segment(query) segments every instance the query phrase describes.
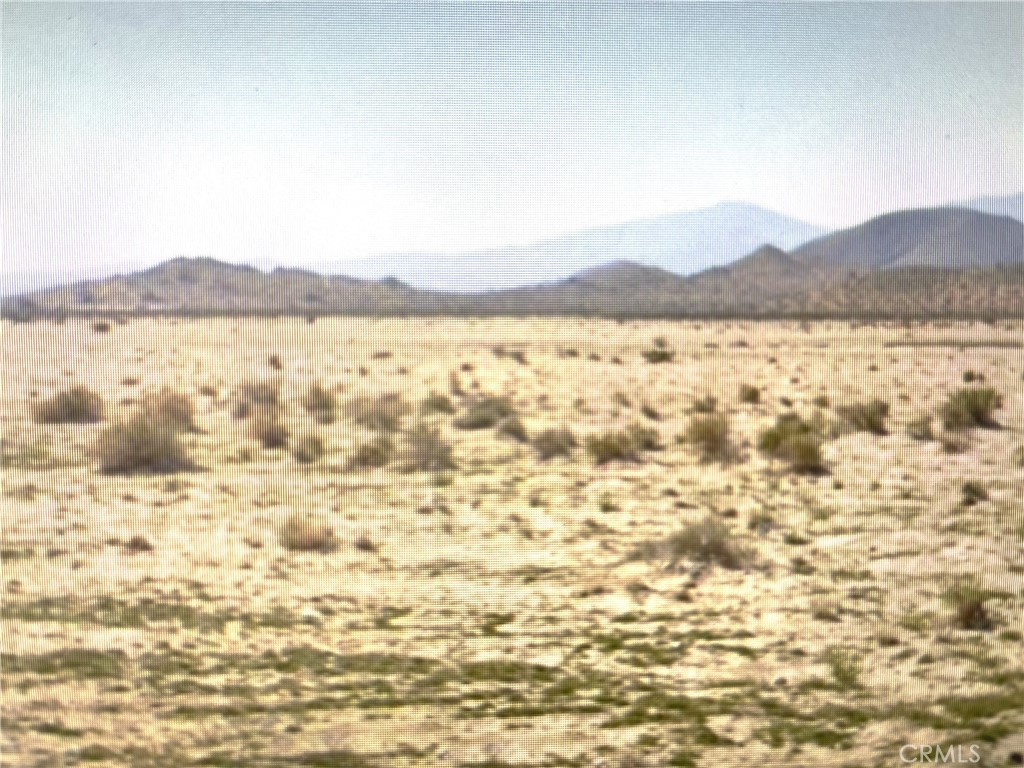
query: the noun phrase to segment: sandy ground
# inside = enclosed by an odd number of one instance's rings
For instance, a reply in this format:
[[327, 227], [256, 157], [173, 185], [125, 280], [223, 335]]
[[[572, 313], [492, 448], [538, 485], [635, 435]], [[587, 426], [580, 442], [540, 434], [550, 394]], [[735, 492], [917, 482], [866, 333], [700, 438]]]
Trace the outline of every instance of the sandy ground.
[[[987, 765], [1014, 765], [1024, 750], [1024, 469], [1014, 453], [1024, 442], [1022, 324], [891, 325], [459, 319], [134, 321], [97, 334], [86, 321], [3, 326], [3, 765], [258, 766], [898, 766], [903, 745], [961, 746], [962, 760]], [[402, 429], [417, 423], [416, 406], [432, 392], [448, 394], [453, 371], [468, 395], [451, 398], [461, 411], [480, 392], [511, 397], [529, 434], [564, 425], [583, 443], [588, 435], [641, 422], [657, 430], [664, 449], [597, 467], [582, 445], [570, 456], [540, 462], [532, 447], [494, 431], [456, 429], [446, 414], [425, 417], [453, 445], [457, 468], [441, 473], [348, 468], [354, 450], [374, 435], [345, 417], [319, 425], [299, 405], [307, 386], [317, 379], [336, 392], [340, 407], [357, 395], [397, 391], [413, 408]], [[99, 473], [93, 453], [98, 434], [164, 385], [194, 396], [199, 431], [184, 437], [198, 470], [171, 475], [110, 476]], [[846, 432], [824, 444], [828, 475], [800, 476], [757, 452], [757, 435], [785, 410], [811, 415], [821, 394], [833, 405], [879, 397], [892, 405], [888, 436]], [[938, 407], [972, 369], [1003, 395], [999, 429], [975, 429], [969, 450], [955, 455], [906, 435], [907, 422]], [[237, 384], [254, 378], [279, 381], [291, 433], [317, 432], [327, 448], [322, 461], [304, 466], [286, 450], [263, 450], [231, 412]], [[629, 555], [644, 541], [657, 541], [710, 515], [722, 522], [745, 555], [742, 569]], [[741, 456], [735, 463], [703, 462], [693, 446], [680, 442], [695, 398], [715, 394]], [[78, 383], [105, 397], [103, 424], [41, 426], [31, 421], [31, 403]], [[277, 530], [293, 512], [325, 515], [340, 545], [332, 552], [293, 552], [280, 545]], [[991, 629], [960, 629], [942, 595], [955, 580], [969, 578], [985, 593]], [[653, 365], [641, 356], [662, 336], [676, 357]], [[966, 507], [961, 486], [977, 482], [989, 498]], [[739, 402], [741, 382], [762, 388], [760, 404]], [[525, 353], [525, 363], [494, 352], [497, 346]], [[125, 546], [137, 534], [153, 551]]]

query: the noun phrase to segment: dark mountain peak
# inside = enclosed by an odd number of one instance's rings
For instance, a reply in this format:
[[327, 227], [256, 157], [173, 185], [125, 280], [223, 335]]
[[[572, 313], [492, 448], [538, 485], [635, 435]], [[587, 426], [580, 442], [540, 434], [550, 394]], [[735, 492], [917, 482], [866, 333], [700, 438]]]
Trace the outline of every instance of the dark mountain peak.
[[945, 207], [906, 210], [885, 214], [871, 219], [857, 226], [816, 239], [795, 250], [792, 254], [802, 262], [843, 269], [866, 270], [914, 266], [956, 268], [1021, 263], [1024, 259], [1024, 224], [1006, 216], [996, 216], [965, 208]]

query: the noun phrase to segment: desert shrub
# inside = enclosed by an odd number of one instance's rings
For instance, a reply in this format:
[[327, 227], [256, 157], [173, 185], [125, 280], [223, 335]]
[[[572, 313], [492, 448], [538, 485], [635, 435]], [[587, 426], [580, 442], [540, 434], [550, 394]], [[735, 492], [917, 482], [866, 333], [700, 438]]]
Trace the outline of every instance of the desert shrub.
[[633, 423], [627, 429], [627, 434], [638, 451], [657, 451], [663, 448], [658, 430], [652, 427], [648, 427], [638, 423]]
[[963, 373], [962, 379], [964, 383], [970, 384], [976, 382], [980, 383], [985, 380], [984, 374], [972, 370], [968, 370]]
[[403, 399], [400, 393], [395, 392], [359, 396], [349, 401], [345, 407], [346, 416], [350, 418], [357, 424], [372, 430], [392, 432], [399, 429], [402, 418], [409, 413], [410, 409]]
[[495, 356], [499, 358], [507, 358], [512, 359], [519, 363], [524, 365], [528, 362], [524, 351], [520, 349], [514, 349], [510, 350], [501, 345], [493, 347], [492, 351]]
[[727, 526], [709, 515], [699, 522], [691, 523], [663, 540], [646, 542], [640, 545], [633, 553], [633, 559], [649, 560], [654, 559], [668, 560], [673, 566], [683, 559], [704, 563], [713, 563], [729, 569], [739, 569], [751, 558], [751, 554], [736, 544]]
[[420, 413], [424, 415], [437, 414], [453, 414], [456, 408], [448, 396], [437, 393], [432, 393], [421, 402], [420, 407]]
[[759, 388], [748, 384], [741, 384], [739, 391], [739, 398], [740, 402], [748, 404], [759, 404], [761, 393]]
[[1011, 456], [1011, 461], [1014, 466], [1024, 468], [1024, 446], [1018, 446], [1013, 452]]
[[929, 441], [935, 438], [932, 428], [932, 421], [930, 415], [924, 414], [909, 422], [907, 426], [907, 433], [912, 439], [920, 441]]
[[825, 470], [821, 450], [823, 439], [821, 423], [804, 420], [796, 413], [787, 413], [779, 416], [774, 426], [761, 433], [758, 443], [758, 448], [767, 455], [787, 461], [794, 471], [805, 473], [818, 473]]
[[686, 441], [698, 447], [704, 460], [726, 460], [730, 458], [733, 452], [730, 437], [730, 425], [728, 416], [724, 414], [696, 414], [690, 418], [685, 435]]
[[279, 387], [277, 383], [265, 380], [256, 380], [241, 383], [237, 390], [231, 414], [236, 418], [247, 418], [256, 408], [275, 407], [279, 405]]
[[812, 404], [817, 407], [822, 408], [828, 408], [831, 402], [829, 397], [827, 395], [819, 394], [812, 399]]
[[499, 434], [509, 437], [519, 442], [527, 442], [529, 438], [526, 428], [518, 416], [512, 415], [502, 420], [498, 425], [497, 430]]
[[329, 424], [334, 422], [337, 404], [335, 395], [319, 382], [314, 382], [308, 388], [302, 400], [302, 406], [316, 421], [322, 424]]
[[612, 397], [612, 401], [614, 405], [625, 408], [632, 408], [632, 403], [628, 396], [621, 392], [615, 392]]
[[101, 472], [112, 474], [140, 472], [173, 472], [190, 469], [192, 464], [175, 428], [145, 411], [140, 411], [122, 422], [108, 426], [100, 435], [96, 447], [96, 454]]
[[670, 362], [674, 360], [675, 352], [667, 349], [656, 348], [642, 352], [642, 356], [648, 363], [653, 364]]
[[496, 396], [485, 396], [470, 403], [465, 413], [454, 420], [453, 424], [456, 428], [467, 430], [487, 429], [495, 426], [504, 419], [515, 415], [515, 410], [509, 398]]
[[963, 484], [961, 490], [963, 506], [973, 506], [989, 498], [986, 489], [979, 483], [975, 481], [968, 481]]
[[969, 430], [965, 429], [955, 429], [953, 430], [944, 430], [938, 434], [937, 439], [943, 451], [948, 454], [958, 454], [963, 453], [969, 450], [971, 446], [971, 436]]
[[271, 354], [268, 360], [270, 366], [275, 370], [281, 370], [283, 366], [282, 360], [278, 354]]
[[876, 435], [888, 435], [885, 423], [891, 409], [887, 402], [877, 399], [864, 403], [854, 403], [841, 406], [836, 409], [836, 413], [845, 425], [855, 431], [864, 431]]
[[269, 449], [282, 448], [286, 446], [289, 434], [289, 430], [280, 417], [279, 408], [265, 406], [253, 411], [249, 432], [251, 437], [261, 443], [264, 448]]
[[465, 391], [457, 372], [451, 371], [449, 374], [449, 391], [452, 396], [461, 397], [465, 395]]
[[164, 388], [158, 392], [146, 397], [143, 403], [144, 410], [157, 420], [179, 431], [195, 431], [195, 408], [191, 397], [168, 388]]
[[693, 408], [694, 412], [704, 414], [714, 413], [717, 408], [717, 398], [711, 395], [707, 395], [694, 401]]
[[534, 436], [533, 445], [541, 461], [546, 461], [558, 456], [567, 456], [571, 455], [572, 450], [578, 447], [578, 443], [572, 431], [568, 429], [563, 428], [559, 429], [547, 429]]
[[626, 431], [610, 431], [601, 434], [589, 435], [586, 441], [586, 449], [598, 466], [613, 461], [636, 461], [639, 457], [633, 442]]
[[32, 408], [32, 416], [34, 421], [41, 424], [82, 424], [95, 423], [103, 419], [103, 400], [98, 394], [81, 385], [68, 390], [60, 392], [49, 398], [34, 404]]
[[408, 470], [413, 471], [439, 472], [456, 467], [452, 454], [453, 450], [451, 445], [444, 440], [439, 431], [424, 424], [419, 424], [406, 435], [405, 465]]
[[395, 448], [393, 441], [386, 434], [379, 434], [369, 442], [359, 445], [349, 461], [348, 466], [354, 469], [366, 469], [379, 468], [387, 465], [394, 456]]
[[642, 452], [649, 450], [659, 450], [661, 446], [657, 430], [634, 423], [625, 430], [608, 432], [588, 436], [585, 447], [598, 466], [615, 460], [626, 461], [638, 461]]
[[306, 552], [327, 552], [333, 550], [336, 546], [336, 538], [328, 520], [324, 516], [295, 512], [288, 517], [278, 531], [278, 540], [283, 547], [291, 551]]
[[299, 462], [305, 464], [313, 463], [320, 460], [324, 453], [324, 448], [322, 440], [316, 435], [311, 433], [302, 435], [292, 442], [290, 447], [293, 457]]
[[99, 321], [92, 324], [92, 328], [94, 332], [101, 333], [106, 333], [110, 331], [112, 327], [110, 323], [105, 321]]
[[966, 429], [976, 427], [993, 427], [998, 426], [992, 417], [993, 412], [1002, 406], [1001, 396], [991, 387], [965, 387], [951, 393], [941, 407], [940, 414], [943, 425], [948, 430]]
[[979, 587], [973, 579], [967, 578], [955, 581], [942, 593], [942, 600], [951, 607], [954, 613], [954, 622], [959, 629], [988, 631], [994, 627], [994, 623], [986, 608], [986, 602], [990, 599], [991, 595]]
[[641, 413], [644, 417], [653, 421], [657, 421], [661, 420], [662, 416], [660, 412], [652, 406], [644, 402], [641, 406]]

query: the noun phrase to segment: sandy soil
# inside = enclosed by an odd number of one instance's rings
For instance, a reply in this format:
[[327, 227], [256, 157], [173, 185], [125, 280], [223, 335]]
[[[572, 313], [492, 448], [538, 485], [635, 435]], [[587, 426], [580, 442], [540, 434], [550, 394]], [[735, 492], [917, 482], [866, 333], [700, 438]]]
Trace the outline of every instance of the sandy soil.
[[[1024, 750], [1024, 467], [1015, 452], [1024, 442], [1022, 325], [852, 326], [848, 323], [623, 323], [576, 320], [134, 320], [99, 334], [86, 321], [3, 326], [3, 765], [177, 766], [898, 766], [903, 745], [977, 745], [982, 765], [1013, 765]], [[441, 473], [349, 468], [354, 451], [374, 436], [340, 412], [357, 395], [397, 391], [412, 408], [394, 442], [419, 420], [415, 408], [432, 392], [448, 394], [454, 372], [467, 395], [450, 397], [460, 412], [480, 393], [510, 396], [529, 434], [568, 426], [582, 444], [569, 456], [541, 462], [532, 447], [491, 429], [461, 430], [444, 414], [425, 416], [453, 446], [458, 468]], [[98, 434], [164, 385], [194, 396], [199, 430], [183, 437], [199, 469], [170, 475], [103, 475], [93, 456]], [[887, 436], [846, 432], [824, 444], [827, 475], [800, 476], [756, 450], [758, 434], [786, 410], [835, 416], [834, 405], [875, 397], [891, 404]], [[977, 429], [963, 454], [907, 436], [907, 423], [937, 408], [970, 369], [1003, 395], [999, 429]], [[263, 450], [231, 410], [238, 383], [256, 378], [279, 381], [291, 434], [316, 432], [327, 447], [321, 462], [301, 465], [288, 450]], [[710, 515], [723, 523], [744, 556], [741, 568], [630, 554]], [[707, 462], [682, 441], [695, 399], [710, 393], [730, 417], [737, 462]], [[93, 389], [106, 400], [105, 420], [94, 425], [40, 425], [31, 419], [31, 403], [77, 383]], [[583, 446], [587, 436], [635, 422], [657, 429], [663, 449], [644, 452], [640, 461], [596, 465]], [[332, 552], [293, 552], [279, 543], [279, 526], [294, 512], [326, 516], [339, 544]], [[944, 595], [955, 581], [970, 578], [982, 592], [990, 629], [962, 629]], [[317, 424], [299, 403], [317, 379], [337, 393], [340, 416], [331, 424]], [[642, 356], [662, 336], [676, 357], [653, 365]], [[740, 383], [761, 387], [760, 404], [740, 403]], [[962, 487], [977, 482], [988, 498], [965, 506]], [[126, 545], [135, 535], [152, 545], [150, 552]], [[523, 351], [525, 363], [495, 351]]]

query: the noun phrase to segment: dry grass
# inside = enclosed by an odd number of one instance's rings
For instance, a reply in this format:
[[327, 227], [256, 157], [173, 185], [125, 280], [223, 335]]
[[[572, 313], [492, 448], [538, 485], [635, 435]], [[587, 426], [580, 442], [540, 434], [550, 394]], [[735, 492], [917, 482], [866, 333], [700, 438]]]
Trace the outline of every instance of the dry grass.
[[400, 394], [395, 392], [386, 392], [379, 394], [357, 396], [345, 404], [344, 411], [346, 416], [358, 425], [376, 431], [394, 432], [399, 430], [402, 420], [411, 410]]
[[335, 395], [319, 382], [314, 382], [308, 388], [302, 399], [302, 406], [316, 421], [322, 424], [334, 423], [337, 404]]
[[772, 457], [781, 459], [789, 463], [791, 468], [797, 473], [815, 474], [825, 472], [825, 467], [822, 452], [824, 426], [818, 421], [808, 421], [793, 412], [779, 415], [774, 426], [761, 433], [758, 442], [759, 450]]
[[87, 424], [99, 422], [103, 419], [104, 407], [102, 396], [85, 387], [77, 386], [68, 390], [60, 392], [47, 399], [34, 404], [31, 410], [34, 422], [41, 424]]
[[324, 454], [324, 446], [320, 437], [312, 433], [308, 433], [298, 437], [291, 443], [290, 448], [292, 455], [299, 463], [306, 464], [314, 463], [320, 460]]
[[716, 564], [728, 569], [740, 569], [751, 558], [751, 553], [736, 544], [728, 527], [724, 523], [708, 515], [702, 521], [689, 524], [680, 530], [661, 540], [645, 542], [634, 551], [632, 558], [642, 560], [667, 560], [672, 566], [676, 565], [682, 560], [690, 560], [695, 562]]
[[456, 428], [466, 430], [476, 430], [493, 428], [506, 419], [516, 415], [515, 409], [509, 398], [498, 396], [483, 396], [470, 402], [464, 413], [455, 419], [453, 424]]
[[836, 413], [846, 427], [854, 431], [861, 431], [881, 436], [888, 434], [886, 423], [891, 408], [888, 403], [877, 398], [868, 402], [847, 404], [836, 408]]
[[454, 469], [456, 465], [453, 456], [453, 448], [448, 442], [444, 440], [439, 431], [424, 424], [419, 424], [406, 434], [406, 444], [404, 456], [404, 464], [406, 469], [411, 471], [438, 472]]
[[164, 473], [176, 472], [192, 468], [192, 464], [176, 428], [144, 411], [135, 414], [125, 421], [110, 425], [100, 435], [95, 449], [101, 473], [120, 474], [141, 472]]
[[283, 448], [287, 445], [289, 430], [281, 418], [279, 407], [263, 406], [252, 412], [249, 429], [249, 436], [260, 443], [264, 449], [274, 449]]
[[329, 552], [334, 550], [337, 545], [336, 538], [332, 528], [325, 516], [299, 512], [295, 512], [288, 517], [278, 530], [278, 540], [282, 547], [288, 550], [298, 552]]
[[992, 428], [999, 426], [993, 418], [993, 413], [1002, 406], [1002, 398], [992, 387], [965, 387], [951, 393], [941, 407], [940, 415], [944, 428], [951, 431], [977, 427]]
[[699, 449], [702, 459], [707, 460], [727, 461], [734, 457], [735, 451], [730, 438], [730, 421], [728, 415], [709, 413], [693, 415], [690, 419], [684, 437], [685, 441], [695, 446]]
[[175, 430], [189, 432], [196, 430], [194, 404], [190, 396], [165, 387], [158, 392], [147, 397], [143, 403], [143, 408], [152, 418], [165, 424]]
[[578, 441], [571, 430], [564, 428], [558, 429], [547, 429], [537, 434], [533, 439], [533, 445], [541, 461], [546, 461], [560, 456], [567, 457], [571, 455], [573, 450], [578, 447]]

